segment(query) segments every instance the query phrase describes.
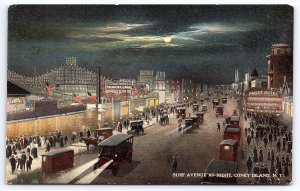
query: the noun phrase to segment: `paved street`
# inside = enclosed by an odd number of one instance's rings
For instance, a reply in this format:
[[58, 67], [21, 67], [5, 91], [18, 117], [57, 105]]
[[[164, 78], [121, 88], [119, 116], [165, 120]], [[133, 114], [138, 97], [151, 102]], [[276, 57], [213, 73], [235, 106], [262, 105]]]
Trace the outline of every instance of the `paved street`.
[[[93, 184], [167, 184], [199, 184], [202, 180], [199, 178], [173, 178], [172, 169], [172, 158], [175, 153], [177, 153], [179, 158], [177, 173], [191, 173], [196, 172], [201, 173], [205, 172], [206, 167], [211, 160], [219, 158], [219, 144], [223, 139], [223, 132], [217, 132], [217, 127], [216, 123], [219, 122], [222, 124], [224, 118], [216, 118], [211, 102], [206, 102], [208, 109], [204, 117], [204, 124], [201, 125], [200, 128], [191, 133], [180, 134], [177, 129], [178, 125], [175, 115], [171, 116], [170, 124], [166, 126], [161, 126], [157, 124], [146, 129], [145, 134], [146, 135], [134, 137], [134, 148], [133, 161], [131, 164], [127, 164], [121, 167], [117, 176], [112, 176], [110, 171], [107, 170], [94, 180]], [[228, 115], [232, 114], [235, 104], [233, 100], [229, 100], [224, 109], [224, 115]], [[192, 113], [190, 108], [186, 113]]]
[[[181, 173], [204, 173], [207, 166], [212, 159], [219, 159], [219, 144], [223, 139], [223, 127], [219, 133], [217, 130], [217, 123], [223, 124], [224, 117], [220, 117], [216, 118], [211, 101], [204, 103], [208, 106], [208, 110], [204, 116], [204, 123], [197, 129], [190, 133], [178, 132], [178, 121], [175, 114], [170, 114], [170, 124], [162, 126], [156, 122], [153, 118], [149, 125], [146, 126], [144, 135], [134, 136], [133, 157], [133, 161], [122, 166], [116, 176], [112, 175], [110, 170], [104, 170], [91, 184], [200, 184], [202, 179], [199, 177], [179, 177]], [[32, 172], [21, 172], [20, 170], [15, 174], [7, 173], [7, 181], [17, 183], [51, 183], [53, 178], [57, 178], [59, 174], [55, 174], [51, 176], [41, 174], [41, 157], [33, 160]], [[240, 150], [245, 144], [246, 152], [246, 156], [252, 153], [253, 147], [261, 144], [254, 140], [250, 145], [246, 147], [244, 131], [244, 127], [249, 127], [249, 123], [241, 115], [241, 124], [242, 128], [241, 145], [238, 149], [238, 173], [247, 173], [247, 168], [245, 160], [241, 160]], [[68, 146], [75, 150], [75, 168], [94, 159], [98, 156], [97, 150], [86, 151], [85, 144], [76, 144]], [[237, 109], [236, 100], [228, 98], [228, 103], [224, 105], [224, 115], [232, 115], [234, 109]], [[178, 155], [178, 166], [175, 178], [172, 170], [172, 156], [177, 153]], [[254, 183], [254, 179], [247, 178], [238, 178], [238, 184]], [[186, 113], [188, 117], [189, 114], [193, 115], [191, 106]], [[92, 171], [91, 167], [85, 172], [79, 178]], [[7, 161], [6, 171], [10, 173], [10, 166]], [[281, 182], [285, 182], [290, 177], [283, 177]], [[265, 148], [264, 153], [267, 157], [267, 151]], [[114, 131], [114, 135], [120, 132]], [[42, 147], [40, 153], [44, 152]], [[126, 131], [121, 132], [126, 134]]]

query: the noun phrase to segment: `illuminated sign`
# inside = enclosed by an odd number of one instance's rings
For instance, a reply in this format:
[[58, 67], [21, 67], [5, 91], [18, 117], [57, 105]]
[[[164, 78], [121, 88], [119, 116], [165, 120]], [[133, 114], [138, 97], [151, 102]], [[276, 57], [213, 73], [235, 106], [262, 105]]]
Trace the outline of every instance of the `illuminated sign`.
[[108, 90], [131, 90], [132, 88], [132, 86], [130, 85], [106, 85], [105, 89], [106, 88]]
[[251, 89], [245, 92], [244, 99], [244, 110], [247, 112], [255, 113], [272, 114], [281, 114], [282, 112], [282, 97], [280, 93], [273, 91], [267, 90], [263, 88], [251, 88]]
[[20, 98], [14, 98], [11, 100], [11, 104], [22, 104], [23, 102], [24, 101]]

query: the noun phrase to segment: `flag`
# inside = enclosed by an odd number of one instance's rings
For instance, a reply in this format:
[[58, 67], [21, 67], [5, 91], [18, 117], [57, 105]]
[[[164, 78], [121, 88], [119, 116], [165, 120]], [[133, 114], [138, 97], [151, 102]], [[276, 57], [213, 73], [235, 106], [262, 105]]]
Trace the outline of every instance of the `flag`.
[[46, 89], [48, 94], [51, 94], [53, 92], [53, 88], [51, 87], [50, 86], [48, 82], [46, 84]]
[[139, 93], [139, 91], [137, 87], [134, 87], [133, 89], [134, 95], [138, 95]]
[[88, 96], [88, 100], [92, 102], [96, 102], [97, 101], [97, 97], [92, 95], [90, 92], [87, 92], [89, 97]]
[[145, 86], [144, 88], [144, 94], [147, 94], [148, 92], [147, 88]]
[[78, 103], [82, 104], [82, 102], [81, 98], [76, 96], [77, 95], [73, 93], [73, 101]]

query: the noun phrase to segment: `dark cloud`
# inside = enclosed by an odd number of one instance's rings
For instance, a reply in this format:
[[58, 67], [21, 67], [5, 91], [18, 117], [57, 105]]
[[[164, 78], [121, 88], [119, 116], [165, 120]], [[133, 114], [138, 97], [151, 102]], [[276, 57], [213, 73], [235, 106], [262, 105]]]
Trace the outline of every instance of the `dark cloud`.
[[[63, 65], [67, 56], [76, 56], [79, 64], [92, 70], [96, 70], [96, 64], [101, 63], [106, 76], [115, 78], [136, 77], [139, 69], [153, 69], [166, 71], [167, 78], [189, 78], [211, 83], [217, 83], [232, 82], [235, 68], [240, 68], [240, 73], [248, 71], [255, 67], [260, 69], [262, 73], [266, 71], [266, 63], [265, 56], [270, 53], [272, 43], [293, 43], [293, 7], [283, 5], [235, 6], [196, 5], [182, 6], [177, 5], [143, 6], [119, 5], [121, 6], [105, 5], [98, 6], [92, 5], [47, 5], [43, 6], [31, 5], [18, 5], [9, 7], [8, 28], [9, 32], [8, 55], [8, 67], [21, 73], [32, 75], [38, 75], [49, 69]], [[30, 71], [32, 67], [36, 68], [34, 74]], [[164, 38], [170, 38], [170, 42], [166, 43]]]

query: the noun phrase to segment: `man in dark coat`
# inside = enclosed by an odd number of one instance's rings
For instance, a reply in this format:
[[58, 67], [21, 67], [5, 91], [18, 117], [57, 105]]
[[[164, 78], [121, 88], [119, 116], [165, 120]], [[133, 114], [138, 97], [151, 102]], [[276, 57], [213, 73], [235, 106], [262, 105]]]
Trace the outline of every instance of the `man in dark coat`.
[[15, 172], [16, 168], [16, 162], [17, 164], [16, 158], [14, 154], [12, 154], [9, 161], [10, 161], [11, 166], [12, 174]]
[[23, 151], [21, 155], [21, 159], [22, 161], [21, 165], [21, 169], [24, 169], [25, 171], [26, 158], [27, 158], [25, 152]]
[[60, 141], [59, 139], [60, 145], [60, 147], [64, 147], [64, 140], [63, 136], [60, 136]]
[[91, 132], [88, 128], [87, 133], [87, 134], [88, 139], [91, 135]]
[[252, 140], [251, 135], [248, 134], [246, 137], [247, 137], [247, 141], [248, 147], [250, 145], [251, 141]]
[[264, 158], [264, 156], [263, 151], [262, 146], [259, 151], [259, 162], [263, 162]]
[[253, 163], [251, 156], [249, 156], [246, 162], [248, 170], [248, 174], [249, 172], [250, 174], [252, 169]]
[[282, 150], [285, 151], [286, 149], [285, 150], [286, 144], [286, 139], [287, 138], [283, 137], [282, 144]]
[[268, 139], [267, 136], [264, 136], [263, 140], [264, 144], [265, 149], [266, 148], [268, 143]]
[[49, 141], [46, 141], [46, 148], [45, 152], [50, 152], [50, 149], [51, 145]]
[[84, 136], [84, 132], [83, 134], [82, 129], [79, 133], [80, 139]]
[[277, 152], [280, 152], [281, 148], [281, 143], [279, 138], [276, 143], [277, 148]]
[[30, 170], [31, 172], [31, 167], [33, 159], [31, 155], [28, 155], [26, 163], [26, 167], [27, 171]]
[[258, 154], [257, 149], [258, 148], [254, 147], [253, 152], [253, 162], [258, 162]]
[[65, 147], [67, 144], [68, 140], [68, 136], [66, 134], [64, 137], [64, 141]]
[[258, 181], [259, 177], [258, 179], [258, 176], [260, 172], [259, 164], [257, 162], [253, 170], [253, 174], [257, 175], [255, 177], [255, 181]]

